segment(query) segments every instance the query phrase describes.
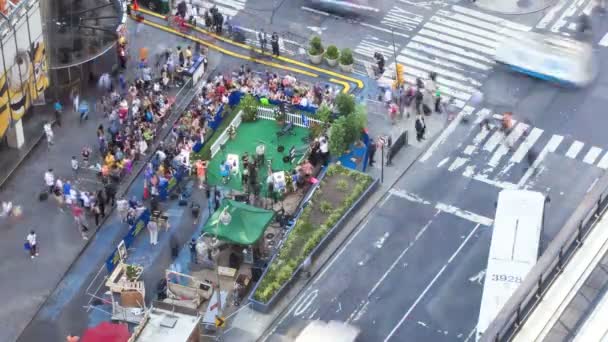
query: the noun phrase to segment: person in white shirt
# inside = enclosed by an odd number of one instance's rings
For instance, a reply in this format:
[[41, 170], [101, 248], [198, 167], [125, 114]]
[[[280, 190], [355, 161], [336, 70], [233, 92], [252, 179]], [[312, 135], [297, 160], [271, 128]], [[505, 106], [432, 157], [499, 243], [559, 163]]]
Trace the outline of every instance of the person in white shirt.
[[49, 147], [52, 145], [53, 145], [53, 139], [54, 135], [51, 124], [50, 122], [46, 122], [43, 127], [45, 134], [45, 135], [47, 139], [47, 143]]
[[321, 136], [319, 148], [321, 153], [321, 157], [322, 159], [323, 165], [327, 165], [327, 164], [329, 160], [329, 148], [327, 139], [324, 135], [322, 138]]
[[83, 207], [86, 209], [90, 209], [91, 207], [91, 199], [89, 196], [88, 192], [82, 192], [81, 195], [81, 199], [83, 203]]
[[30, 255], [31, 259], [32, 259], [39, 255], [37, 245], [37, 239], [35, 231], [31, 230], [29, 234], [27, 235], [26, 240], [29, 246]]
[[44, 175], [44, 179], [45, 183], [48, 188], [49, 193], [53, 194], [53, 191], [55, 183], [55, 178], [53, 173], [53, 169], [48, 169], [48, 171], [46, 171]]
[[153, 245], [157, 245], [158, 241], [158, 227], [157, 223], [153, 220], [150, 220], [147, 225], [147, 228], [150, 234], [150, 244]]
[[78, 175], [79, 163], [75, 156], [72, 156], [71, 162], [71, 166], [74, 176], [74, 177], [77, 181], [78, 178]]
[[117, 208], [119, 216], [122, 222], [126, 222], [128, 212], [129, 208], [128, 201], [125, 199], [121, 199], [117, 201]]

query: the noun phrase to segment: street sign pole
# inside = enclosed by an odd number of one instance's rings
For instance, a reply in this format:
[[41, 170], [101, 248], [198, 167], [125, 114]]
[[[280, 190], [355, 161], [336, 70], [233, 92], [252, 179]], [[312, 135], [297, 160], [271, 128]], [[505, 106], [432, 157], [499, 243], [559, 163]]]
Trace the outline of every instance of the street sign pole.
[[384, 145], [385, 147], [384, 141], [381, 146], [381, 183], [383, 183], [384, 175], [384, 153], [385, 155], [384, 149]]

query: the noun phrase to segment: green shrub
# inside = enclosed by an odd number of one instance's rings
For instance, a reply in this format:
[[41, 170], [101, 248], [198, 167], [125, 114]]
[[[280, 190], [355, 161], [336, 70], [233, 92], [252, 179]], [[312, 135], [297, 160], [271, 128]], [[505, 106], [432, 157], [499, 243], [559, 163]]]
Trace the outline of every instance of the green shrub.
[[237, 110], [243, 110], [242, 119], [245, 122], [251, 122], [256, 120], [258, 108], [260, 105], [259, 100], [250, 94], [246, 94], [240, 101], [237, 107]]
[[349, 145], [347, 140], [348, 136], [347, 128], [346, 117], [342, 116], [335, 121], [332, 125], [330, 129], [329, 138], [329, 145], [330, 153], [334, 156], [339, 157], [348, 149]]
[[333, 209], [333, 207], [330, 202], [326, 201], [328, 200], [322, 200], [319, 205], [319, 209], [321, 212], [322, 213], [327, 215], [330, 214]]
[[344, 179], [341, 179], [336, 182], [336, 187], [339, 191], [344, 192], [348, 191], [350, 188], [349, 182], [348, 181]]
[[330, 165], [322, 184], [326, 182], [327, 177], [332, 177], [340, 175], [359, 181], [342, 202], [338, 208], [334, 208], [324, 222], [317, 226], [313, 226], [310, 220], [313, 207], [317, 207], [321, 212], [325, 208], [332, 207], [330, 203], [322, 197], [322, 193], [317, 190], [311, 203], [305, 208], [296, 225], [290, 233], [274, 261], [269, 268], [253, 296], [256, 300], [267, 303], [284, 283], [289, 280], [297, 268], [311, 253], [327, 235], [348, 209], [359, 197], [371, 182], [371, 176], [350, 170], [338, 165]]
[[340, 54], [340, 63], [343, 65], [350, 65], [354, 64], [354, 61], [351, 49], [345, 48], [344, 50], [343, 48]]
[[310, 39], [310, 44], [309, 51], [310, 55], [314, 55], [314, 56], [318, 55], [323, 54], [324, 51], [320, 36], [313, 36], [311, 40]]
[[323, 103], [319, 107], [316, 112], [316, 115], [318, 119], [327, 124], [331, 122], [332, 117], [332, 113], [331, 109], [327, 104]]
[[338, 59], [339, 55], [339, 51], [337, 47], [335, 45], [331, 45], [327, 47], [326, 55], [325, 53], [326, 58], [333, 60]]
[[334, 102], [335, 106], [339, 115], [341, 116], [345, 116], [349, 115], [355, 111], [356, 105], [355, 97], [350, 94], [341, 93], [336, 96]]

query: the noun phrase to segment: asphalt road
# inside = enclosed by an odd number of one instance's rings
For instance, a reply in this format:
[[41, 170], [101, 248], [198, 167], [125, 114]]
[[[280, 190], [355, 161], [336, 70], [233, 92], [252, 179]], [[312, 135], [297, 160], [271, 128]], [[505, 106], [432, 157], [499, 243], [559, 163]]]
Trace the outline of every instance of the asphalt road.
[[[439, 88], [466, 103], [473, 89], [481, 89], [485, 94], [485, 102], [470, 109], [469, 123], [449, 125], [439, 139], [409, 172], [404, 175], [347, 242], [315, 277], [276, 322], [267, 337], [270, 342], [282, 335], [294, 335], [311, 319], [347, 321], [361, 328], [363, 341], [467, 341], [473, 338], [477, 321], [497, 195], [501, 189], [524, 188], [542, 192], [550, 198], [546, 211], [541, 248], [542, 253], [586, 193], [608, 166], [608, 139], [598, 127], [604, 127], [606, 118], [599, 113], [607, 104], [605, 69], [606, 46], [597, 46], [596, 52], [600, 61], [600, 72], [597, 81], [585, 89], [567, 89], [505, 70], [483, 60], [495, 40], [493, 25], [506, 25], [512, 29], [551, 31], [572, 36], [577, 15], [589, 9], [587, 1], [572, 5], [561, 5], [553, 14], [541, 13], [537, 22], [515, 22], [512, 16], [508, 22], [467, 7], [442, 7], [423, 20], [417, 32], [406, 39], [406, 49], [400, 55], [406, 69], [406, 76], [424, 75], [428, 68], [436, 68], [442, 78]], [[483, 118], [496, 116], [505, 111], [515, 112], [516, 127], [507, 139], [499, 130], [496, 121], [489, 130], [481, 130], [477, 124]], [[602, 39], [608, 28], [599, 17], [594, 17], [594, 33], [591, 39], [596, 43]], [[529, 164], [527, 156], [531, 150], [538, 156]], [[471, 61], [481, 62], [472, 66]]]

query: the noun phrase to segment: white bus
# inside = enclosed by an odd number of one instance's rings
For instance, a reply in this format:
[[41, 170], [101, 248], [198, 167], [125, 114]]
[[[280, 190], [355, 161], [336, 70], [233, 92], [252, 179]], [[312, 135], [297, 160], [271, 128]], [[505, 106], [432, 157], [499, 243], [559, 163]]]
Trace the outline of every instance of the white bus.
[[566, 85], [581, 87], [585, 86], [593, 81], [597, 73], [597, 63], [592, 46], [588, 43], [556, 35], [548, 35], [531, 32], [517, 32], [509, 35], [502, 39], [496, 49], [495, 61], [515, 71], [537, 78]]
[[505, 303], [514, 292], [537, 261], [544, 216], [545, 196], [538, 192], [523, 190], [513, 190], [509, 189], [499, 192], [490, 249], [484, 284], [477, 329], [476, 339], [479, 340], [485, 330], [494, 319]]

